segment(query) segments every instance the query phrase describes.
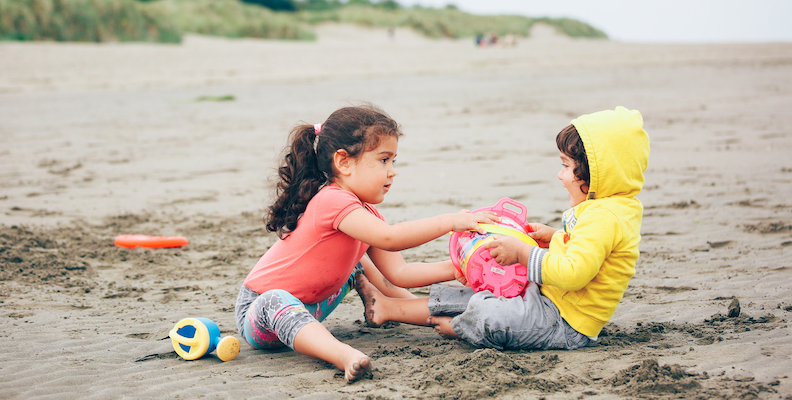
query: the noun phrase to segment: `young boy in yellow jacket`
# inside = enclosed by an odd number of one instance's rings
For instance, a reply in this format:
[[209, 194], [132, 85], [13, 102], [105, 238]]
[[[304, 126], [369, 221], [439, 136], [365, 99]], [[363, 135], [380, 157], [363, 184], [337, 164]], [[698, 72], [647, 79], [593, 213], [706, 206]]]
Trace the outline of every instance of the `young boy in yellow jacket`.
[[[563, 229], [557, 230], [542, 224], [530, 224], [534, 232], [528, 233], [541, 247], [529, 245], [515, 238], [501, 237], [484, 245], [500, 265], [519, 263], [528, 267], [530, 281], [522, 295], [512, 298], [495, 297], [489, 290], [475, 293], [470, 288], [438, 284], [432, 285], [429, 297], [421, 299], [397, 299], [385, 297], [361, 275], [356, 288], [366, 307], [365, 315], [367, 323], [378, 326], [390, 320], [433, 327], [443, 337], [464, 339], [477, 346], [504, 349], [575, 349], [586, 345], [597, 337], [614, 312], [634, 274], [639, 253], [640, 231], [643, 208], [637, 197], [642, 188], [650, 151], [648, 134], [643, 130], [643, 119], [639, 112], [618, 108], [581, 116], [560, 132], [556, 139], [562, 163], [558, 176], [569, 193], [571, 208], [563, 214]], [[449, 261], [449, 273], [465, 283]]]

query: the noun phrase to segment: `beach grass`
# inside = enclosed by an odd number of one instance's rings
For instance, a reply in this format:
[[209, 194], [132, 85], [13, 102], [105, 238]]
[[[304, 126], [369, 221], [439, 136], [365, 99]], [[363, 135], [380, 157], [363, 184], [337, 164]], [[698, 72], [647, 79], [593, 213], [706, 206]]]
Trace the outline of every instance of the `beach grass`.
[[152, 41], [170, 43], [177, 43], [181, 41], [181, 31], [164, 15], [151, 8], [140, 7], [140, 4], [132, 0], [0, 0], [0, 40], [43, 40], [96, 42], [119, 41]]
[[183, 32], [236, 38], [243, 37], [298, 40], [313, 40], [317, 38], [311, 26], [324, 23], [344, 23], [376, 27], [407, 27], [433, 38], [462, 38], [485, 34], [528, 36], [532, 26], [539, 22], [554, 26], [557, 31], [572, 37], [607, 38], [602, 31], [576, 20], [564, 18], [536, 18], [513, 15], [474, 15], [450, 6], [442, 8], [402, 7], [395, 2], [373, 3], [362, 1], [350, 1], [317, 8], [306, 7], [296, 12], [276, 12], [264, 7], [234, 0], [0, 0], [0, 40], [44, 40], [67, 41], [142, 41], [179, 42]]
[[226, 101], [232, 101], [236, 100], [235, 96], [231, 95], [226, 95], [224, 96], [200, 96], [195, 99], [196, 102], [207, 101], [221, 102]]
[[316, 24], [328, 22], [349, 23], [366, 26], [385, 27], [406, 27], [411, 28], [429, 37], [462, 38], [473, 37], [479, 34], [494, 33], [501, 35], [510, 35], [528, 36], [533, 25], [540, 22], [553, 26], [560, 32], [572, 37], [607, 38], [605, 33], [589, 25], [576, 20], [564, 18], [536, 18], [514, 15], [475, 15], [460, 10], [454, 7], [436, 8], [414, 7], [392, 9], [353, 4], [328, 10], [304, 11], [297, 14], [301, 19], [310, 24]]
[[140, 4], [142, 8], [155, 10], [163, 14], [182, 31], [201, 34], [236, 38], [245, 37], [299, 40], [314, 40], [316, 36], [305, 23], [296, 18], [295, 14], [290, 12], [276, 12], [260, 6], [246, 3], [236, 0], [159, 0]]

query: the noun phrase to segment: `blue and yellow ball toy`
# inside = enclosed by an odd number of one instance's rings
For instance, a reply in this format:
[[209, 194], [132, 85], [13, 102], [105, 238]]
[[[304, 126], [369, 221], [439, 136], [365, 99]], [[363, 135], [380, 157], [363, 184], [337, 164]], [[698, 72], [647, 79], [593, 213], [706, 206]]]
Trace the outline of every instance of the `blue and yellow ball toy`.
[[178, 322], [174, 328], [170, 331], [169, 336], [171, 338], [173, 347], [177, 354], [186, 360], [195, 360], [217, 349], [217, 357], [223, 361], [230, 361], [237, 357], [240, 349], [240, 343], [235, 337], [229, 336], [221, 339], [219, 327], [212, 320], [205, 318], [185, 318]]

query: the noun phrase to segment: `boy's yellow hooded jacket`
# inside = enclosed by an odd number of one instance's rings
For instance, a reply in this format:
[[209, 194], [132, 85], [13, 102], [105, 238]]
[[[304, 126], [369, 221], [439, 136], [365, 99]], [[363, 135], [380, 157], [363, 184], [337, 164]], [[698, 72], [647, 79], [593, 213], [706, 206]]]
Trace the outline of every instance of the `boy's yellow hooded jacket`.
[[590, 187], [587, 200], [563, 213], [564, 228], [554, 235], [548, 250], [535, 247], [532, 252], [530, 265], [536, 281], [541, 284], [541, 292], [557, 306], [563, 318], [577, 331], [589, 337], [596, 337], [613, 314], [635, 272], [635, 267], [639, 254], [640, 231], [643, 209], [642, 204], [636, 197], [642, 189], [650, 151], [648, 134], [643, 130], [643, 120], [640, 112], [618, 107], [614, 109], [582, 116], [572, 121], [584, 144], [590, 171]]

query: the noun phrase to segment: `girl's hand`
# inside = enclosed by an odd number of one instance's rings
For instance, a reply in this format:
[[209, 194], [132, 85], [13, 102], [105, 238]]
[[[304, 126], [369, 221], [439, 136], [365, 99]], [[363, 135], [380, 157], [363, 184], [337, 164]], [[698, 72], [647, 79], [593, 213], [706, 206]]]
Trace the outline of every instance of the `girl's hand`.
[[455, 268], [454, 269], [454, 275], [456, 280], [462, 284], [466, 286], [468, 286], [468, 282], [466, 278], [460, 271]]
[[494, 212], [488, 211], [473, 213], [467, 210], [462, 210], [456, 214], [451, 214], [452, 218], [452, 231], [456, 232], [475, 231], [481, 234], [486, 234], [486, 231], [478, 224], [493, 224], [501, 221]]
[[548, 248], [551, 240], [557, 229], [555, 229], [540, 223], [529, 223], [532, 232], [527, 232], [528, 236], [535, 240], [540, 247], [544, 248]]
[[514, 264], [520, 262], [520, 254], [529, 254], [531, 245], [525, 243], [514, 237], [502, 236], [494, 236], [492, 241], [485, 243], [483, 247], [489, 249], [490, 255], [499, 265], [505, 266]]

